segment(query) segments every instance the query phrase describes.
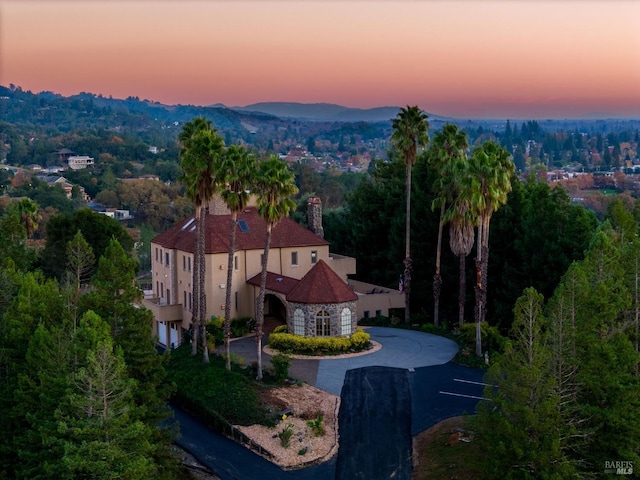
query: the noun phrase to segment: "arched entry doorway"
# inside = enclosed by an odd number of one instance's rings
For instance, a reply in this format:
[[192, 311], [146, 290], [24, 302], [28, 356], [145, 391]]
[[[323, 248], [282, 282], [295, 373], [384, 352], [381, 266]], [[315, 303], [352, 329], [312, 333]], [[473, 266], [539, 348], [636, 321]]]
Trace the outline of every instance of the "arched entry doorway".
[[265, 293], [264, 318], [264, 331], [266, 334], [270, 333], [273, 329], [280, 325], [286, 325], [286, 307], [282, 300], [276, 295], [269, 293]]

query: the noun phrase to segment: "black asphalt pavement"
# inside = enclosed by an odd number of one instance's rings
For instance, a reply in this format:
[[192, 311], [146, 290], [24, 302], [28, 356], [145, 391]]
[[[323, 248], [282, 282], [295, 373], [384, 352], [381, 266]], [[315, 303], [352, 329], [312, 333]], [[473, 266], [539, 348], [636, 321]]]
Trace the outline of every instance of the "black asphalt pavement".
[[412, 408], [412, 435], [418, 434], [444, 419], [465, 414], [471, 414], [475, 413], [478, 401], [482, 398], [484, 386], [483, 377], [485, 370], [472, 368], [449, 362], [448, 364], [419, 368], [409, 374], [409, 382], [411, 390]]
[[339, 417], [340, 445], [335, 476], [335, 480], [372, 480], [381, 479], [410, 480], [412, 468], [411, 399], [407, 370], [389, 367], [366, 367], [347, 371], [341, 398]]
[[[244, 447], [209, 429], [187, 414], [176, 409], [175, 418], [180, 424], [181, 438], [176, 442], [224, 480], [282, 479], [301, 480], [375, 480], [380, 479], [409, 480], [411, 476], [412, 437], [444, 419], [466, 413], [473, 414], [483, 394], [483, 370], [469, 368], [449, 362], [455, 353], [446, 339], [423, 333], [377, 328], [371, 332], [382, 345], [380, 353], [342, 360], [310, 360], [307, 366], [304, 359], [295, 361], [310, 384], [317, 375], [316, 386], [342, 394], [339, 416], [340, 447], [337, 456], [322, 464], [297, 470], [285, 471]], [[248, 341], [236, 344], [249, 358], [252, 351]]]

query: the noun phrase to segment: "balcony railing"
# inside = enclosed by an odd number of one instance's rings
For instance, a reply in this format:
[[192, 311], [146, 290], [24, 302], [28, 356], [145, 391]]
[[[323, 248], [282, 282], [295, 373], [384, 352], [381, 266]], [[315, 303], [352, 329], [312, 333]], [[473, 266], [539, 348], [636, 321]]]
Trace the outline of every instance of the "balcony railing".
[[145, 307], [152, 311], [155, 320], [164, 322], [171, 321], [182, 321], [183, 315], [182, 316], [183, 311], [182, 304], [167, 304], [162, 302], [166, 299], [155, 297], [151, 298], [145, 298], [142, 302]]

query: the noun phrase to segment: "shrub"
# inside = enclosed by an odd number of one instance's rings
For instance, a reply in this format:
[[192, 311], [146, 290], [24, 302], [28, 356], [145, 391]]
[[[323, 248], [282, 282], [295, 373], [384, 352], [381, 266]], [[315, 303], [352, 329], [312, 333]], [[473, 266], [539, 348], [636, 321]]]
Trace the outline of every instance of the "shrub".
[[272, 333], [288, 333], [288, 326], [286, 325], [280, 325], [275, 328], [274, 329]]
[[442, 327], [435, 326], [434, 324], [430, 323], [423, 323], [420, 328], [422, 332], [443, 336], [450, 336], [449, 332], [446, 328]]
[[[191, 357], [191, 345], [185, 344], [172, 351], [167, 364], [167, 380], [176, 384], [176, 391], [172, 398], [172, 402], [200, 418], [215, 419], [222, 418], [233, 424], [248, 425], [262, 422], [266, 415], [259, 396], [252, 386], [252, 381], [241, 373], [234, 371], [226, 371], [224, 359], [215, 355], [210, 358], [210, 364], [203, 364], [199, 356]], [[219, 427], [220, 422], [212, 422], [215, 427]]]
[[271, 358], [271, 363], [274, 369], [276, 381], [283, 382], [288, 376], [288, 370], [290, 366], [291, 362], [291, 358], [284, 354], [277, 354]]
[[370, 335], [359, 329], [349, 337], [306, 337], [285, 333], [274, 332], [269, 337], [268, 343], [270, 347], [285, 353], [294, 353], [308, 355], [337, 354], [346, 353], [350, 351], [361, 351], [367, 348], [370, 343]]
[[361, 325], [373, 326], [377, 326], [386, 327], [391, 326], [391, 322], [389, 318], [383, 315], [373, 317], [365, 318], [361, 318], [357, 323]]
[[[482, 344], [484, 351], [498, 352], [502, 352], [505, 344], [506, 338], [501, 335], [497, 327], [490, 326], [485, 321], [481, 325]], [[476, 323], [465, 323], [460, 329], [459, 337], [460, 339], [459, 343], [467, 348], [471, 351], [475, 351], [475, 347]]]
[[240, 317], [242, 318], [232, 319], [231, 324], [231, 336], [234, 338], [241, 337], [256, 330], [255, 329], [256, 321], [251, 317]]
[[351, 348], [357, 351], [361, 351], [365, 349], [369, 346], [370, 342], [370, 334], [364, 332], [363, 330], [358, 329], [350, 337], [351, 344]]
[[[243, 317], [231, 320], [230, 331], [232, 338], [237, 338], [242, 336], [255, 330], [255, 320], [250, 317]], [[224, 343], [224, 317], [213, 317], [207, 322], [206, 326], [207, 334], [214, 339], [216, 345], [220, 345]]]
[[206, 329], [208, 337], [213, 339], [215, 345], [220, 345], [224, 343], [224, 317], [212, 317], [206, 324]]

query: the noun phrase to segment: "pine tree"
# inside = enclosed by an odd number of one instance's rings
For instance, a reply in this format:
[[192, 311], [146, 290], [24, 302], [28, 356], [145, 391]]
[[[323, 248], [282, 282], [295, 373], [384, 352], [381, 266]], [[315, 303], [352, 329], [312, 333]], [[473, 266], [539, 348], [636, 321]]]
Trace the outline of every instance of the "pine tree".
[[61, 461], [74, 478], [117, 479], [123, 478], [146, 479], [156, 476], [157, 468], [153, 461], [154, 451], [151, 428], [136, 418], [136, 407], [132, 395], [136, 382], [127, 375], [126, 366], [121, 349], [114, 349], [112, 339], [107, 335], [102, 335], [94, 348], [88, 350], [86, 357], [86, 366], [80, 368], [72, 377], [72, 386], [57, 413], [59, 420], [58, 431], [64, 440], [64, 455]]
[[134, 389], [133, 395], [138, 406], [143, 407], [139, 412], [146, 423], [153, 424], [158, 422], [170, 414], [165, 403], [173, 388], [166, 381], [166, 374], [164, 364], [168, 357], [158, 355], [153, 342], [152, 331], [153, 314], [147, 309], [138, 307], [133, 303], [141, 297], [141, 291], [135, 284], [135, 274], [136, 262], [125, 253], [117, 240], [113, 240], [100, 259], [98, 269], [93, 280], [94, 289], [82, 298], [83, 311], [93, 310], [110, 325], [115, 346], [122, 348], [128, 371], [132, 378], [139, 382], [138, 388]]
[[485, 395], [489, 400], [480, 404], [477, 425], [481, 441], [486, 452], [486, 473], [492, 478], [564, 478], [571, 473], [571, 467], [565, 462], [558, 443], [557, 432], [560, 421], [558, 413], [558, 396], [554, 390], [550, 364], [551, 353], [545, 331], [545, 320], [542, 314], [543, 297], [530, 287], [516, 302], [514, 323], [503, 355], [494, 362], [487, 375], [487, 382], [492, 384], [485, 389]]

